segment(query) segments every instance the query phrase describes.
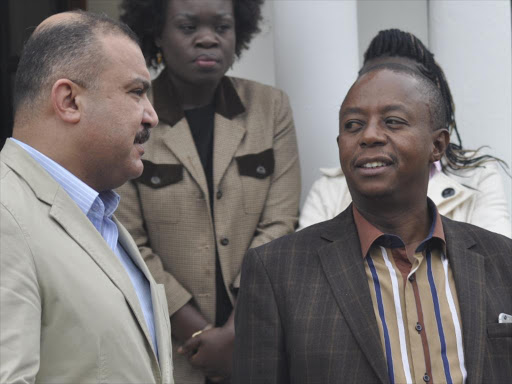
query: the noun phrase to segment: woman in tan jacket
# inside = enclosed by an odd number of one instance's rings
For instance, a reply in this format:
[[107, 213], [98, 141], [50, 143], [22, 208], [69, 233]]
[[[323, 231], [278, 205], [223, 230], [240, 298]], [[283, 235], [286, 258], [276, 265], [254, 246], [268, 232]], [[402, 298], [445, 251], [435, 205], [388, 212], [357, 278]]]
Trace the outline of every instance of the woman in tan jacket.
[[160, 120], [145, 148], [144, 175], [120, 189], [121, 199], [118, 216], [133, 236], [150, 270], [157, 281], [165, 285], [173, 337], [175, 381], [181, 383], [229, 382], [234, 334], [233, 313], [238, 288], [241, 262], [246, 250], [292, 232], [296, 226], [300, 191], [300, 174], [295, 131], [288, 98], [282, 91], [252, 81], [224, 76], [226, 72], [258, 30], [262, 0], [194, 0], [136, 1], [124, 0], [122, 18], [139, 35], [148, 64], [156, 66], [162, 62], [165, 69], [153, 83], [154, 106]]

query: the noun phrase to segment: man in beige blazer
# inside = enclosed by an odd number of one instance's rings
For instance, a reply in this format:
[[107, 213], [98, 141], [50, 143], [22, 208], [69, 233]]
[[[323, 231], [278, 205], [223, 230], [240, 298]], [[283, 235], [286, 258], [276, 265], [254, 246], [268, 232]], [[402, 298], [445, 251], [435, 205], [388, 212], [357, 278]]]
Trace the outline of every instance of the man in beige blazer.
[[120, 199], [112, 190], [142, 173], [143, 144], [149, 136], [149, 129], [157, 124], [158, 118], [146, 95], [151, 80], [136, 38], [129, 28], [106, 17], [80, 12], [53, 15], [38, 27], [24, 48], [16, 76], [13, 139], [9, 139], [0, 154], [0, 383], [173, 383], [169, 317], [163, 287], [155, 283], [130, 235], [112, 215]]

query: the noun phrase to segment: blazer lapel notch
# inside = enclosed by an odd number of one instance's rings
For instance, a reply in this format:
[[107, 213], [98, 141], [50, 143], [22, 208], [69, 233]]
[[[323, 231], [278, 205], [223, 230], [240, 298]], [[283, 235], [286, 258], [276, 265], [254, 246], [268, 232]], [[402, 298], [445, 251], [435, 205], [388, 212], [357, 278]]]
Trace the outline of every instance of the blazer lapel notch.
[[182, 164], [186, 170], [197, 183], [205, 196], [208, 196], [208, 188], [206, 179], [202, 165], [188, 124], [185, 118], [182, 118], [176, 125], [166, 127], [167, 131], [163, 140], [165, 144]]

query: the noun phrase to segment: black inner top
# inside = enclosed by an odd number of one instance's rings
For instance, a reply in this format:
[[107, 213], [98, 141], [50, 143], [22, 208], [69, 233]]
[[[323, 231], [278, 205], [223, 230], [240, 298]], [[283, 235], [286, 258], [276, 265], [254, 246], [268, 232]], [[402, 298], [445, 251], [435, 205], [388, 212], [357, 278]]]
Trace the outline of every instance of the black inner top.
[[[214, 215], [213, 204], [213, 198], [214, 194], [213, 187], [213, 136], [214, 128], [215, 106], [211, 104], [206, 106], [194, 109], [184, 111], [189, 126], [202, 164], [205, 175], [207, 181], [212, 219]], [[223, 279], [217, 247], [216, 249], [216, 313], [215, 326], [221, 326], [225, 324], [231, 313], [233, 308], [226, 290]]]

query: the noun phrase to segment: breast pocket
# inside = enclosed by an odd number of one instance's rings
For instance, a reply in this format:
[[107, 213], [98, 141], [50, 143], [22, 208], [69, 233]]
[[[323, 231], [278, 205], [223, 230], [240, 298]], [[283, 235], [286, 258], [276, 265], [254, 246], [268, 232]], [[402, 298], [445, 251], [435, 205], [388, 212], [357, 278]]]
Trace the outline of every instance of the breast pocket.
[[275, 162], [273, 149], [271, 148], [259, 153], [243, 155], [244, 156], [235, 157], [242, 182], [242, 186], [244, 197], [244, 204], [246, 213], [251, 214], [261, 214], [265, 203], [270, 185], [271, 176], [274, 172]]
[[139, 187], [140, 198], [143, 209], [145, 220], [149, 222], [162, 223], [175, 223], [179, 222], [181, 215], [181, 209], [180, 198], [184, 193], [183, 176], [184, 170], [182, 164], [156, 164], [143, 159], [144, 170], [141, 176], [135, 180]]

